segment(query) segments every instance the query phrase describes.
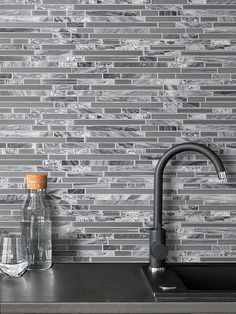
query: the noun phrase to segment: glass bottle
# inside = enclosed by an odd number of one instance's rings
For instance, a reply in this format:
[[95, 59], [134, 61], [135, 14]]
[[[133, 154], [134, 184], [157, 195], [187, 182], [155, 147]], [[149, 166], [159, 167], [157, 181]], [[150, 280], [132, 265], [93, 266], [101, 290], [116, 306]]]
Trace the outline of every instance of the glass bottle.
[[47, 174], [42, 174], [34, 173], [32, 174], [27, 174], [26, 177], [28, 193], [28, 196], [23, 206], [22, 228], [22, 232], [26, 239], [27, 248], [29, 257], [29, 269], [39, 269], [43, 270], [51, 268], [52, 263], [52, 249], [51, 228], [52, 230], [51, 221], [51, 207], [46, 193], [47, 183]]

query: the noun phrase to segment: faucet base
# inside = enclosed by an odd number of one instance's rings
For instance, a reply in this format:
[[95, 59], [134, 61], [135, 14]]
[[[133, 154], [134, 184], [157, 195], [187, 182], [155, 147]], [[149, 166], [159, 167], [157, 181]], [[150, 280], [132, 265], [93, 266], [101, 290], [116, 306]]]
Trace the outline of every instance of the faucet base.
[[149, 268], [152, 273], [161, 272], [165, 271], [165, 267], [155, 268], [157, 267], [150, 267], [149, 265]]

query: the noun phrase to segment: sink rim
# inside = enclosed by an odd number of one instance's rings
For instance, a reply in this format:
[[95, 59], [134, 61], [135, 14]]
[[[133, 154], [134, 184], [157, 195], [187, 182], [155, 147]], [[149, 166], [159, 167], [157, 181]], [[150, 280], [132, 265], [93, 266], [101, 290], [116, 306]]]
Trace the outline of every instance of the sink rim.
[[[236, 263], [229, 262], [231, 263], [168, 263], [164, 272], [158, 272], [155, 274], [151, 273], [150, 269], [148, 264], [141, 267], [144, 275], [155, 298], [156, 302], [174, 301], [183, 302], [223, 302], [221, 301], [229, 302], [236, 301], [236, 288], [233, 290], [212, 290], [188, 289], [181, 278], [174, 270], [175, 267], [192, 268], [204, 268], [206, 267], [211, 268], [232, 267], [236, 269]], [[177, 288], [171, 291], [164, 291], [159, 288], [160, 284], [165, 285], [177, 285]]]

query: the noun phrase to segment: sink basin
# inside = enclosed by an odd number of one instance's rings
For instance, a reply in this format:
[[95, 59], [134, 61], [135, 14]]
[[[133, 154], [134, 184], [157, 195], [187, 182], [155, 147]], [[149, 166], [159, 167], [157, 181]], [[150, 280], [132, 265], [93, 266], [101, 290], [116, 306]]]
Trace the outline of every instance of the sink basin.
[[207, 266], [206, 265], [184, 266], [177, 266], [173, 268], [177, 275], [183, 283], [185, 287], [189, 290], [223, 290], [236, 291], [236, 265], [213, 265], [215, 264]]
[[190, 263], [186, 264], [168, 264], [164, 271], [158, 271], [152, 272], [148, 266], [143, 266], [142, 269], [145, 276], [148, 281], [157, 302], [160, 301], [204, 301], [236, 301], [236, 264], [194, 264]]

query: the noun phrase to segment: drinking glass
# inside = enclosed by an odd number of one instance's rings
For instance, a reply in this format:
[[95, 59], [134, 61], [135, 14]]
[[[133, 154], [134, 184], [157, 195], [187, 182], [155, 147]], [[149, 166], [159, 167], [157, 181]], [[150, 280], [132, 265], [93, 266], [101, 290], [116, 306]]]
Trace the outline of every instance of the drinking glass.
[[27, 253], [25, 237], [20, 234], [2, 234], [0, 237], [0, 269], [5, 276], [16, 277], [20, 277], [24, 273], [28, 266], [28, 257]]

